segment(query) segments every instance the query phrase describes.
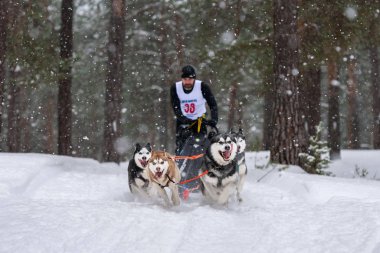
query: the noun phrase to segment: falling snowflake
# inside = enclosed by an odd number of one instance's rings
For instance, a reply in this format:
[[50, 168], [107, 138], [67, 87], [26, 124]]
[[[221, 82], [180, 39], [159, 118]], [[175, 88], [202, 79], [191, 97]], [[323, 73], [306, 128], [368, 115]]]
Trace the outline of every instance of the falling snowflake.
[[347, 7], [345, 11], [344, 10], [344, 15], [351, 21], [355, 19], [356, 19], [356, 18], [358, 14], [357, 15], [357, 10], [355, 8], [351, 7]]
[[297, 76], [299, 74], [299, 70], [295, 68], [291, 70], [293, 71], [291, 72], [293, 76]]
[[234, 36], [233, 32], [229, 31], [227, 31], [223, 33], [221, 37], [221, 42], [225, 44], [231, 44], [234, 40]]

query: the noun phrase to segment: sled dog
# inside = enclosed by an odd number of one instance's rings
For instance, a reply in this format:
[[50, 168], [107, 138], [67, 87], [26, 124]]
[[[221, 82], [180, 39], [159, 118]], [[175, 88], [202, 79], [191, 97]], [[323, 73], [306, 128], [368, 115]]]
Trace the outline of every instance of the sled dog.
[[237, 165], [235, 158], [237, 154], [237, 146], [231, 133], [218, 134], [211, 132], [208, 137], [210, 141], [210, 145], [207, 150], [204, 160], [204, 164], [201, 169], [200, 173], [207, 171], [209, 172], [205, 176], [201, 177], [201, 182], [200, 186], [203, 194], [206, 198], [217, 204], [227, 204], [230, 197], [236, 192], [238, 180]]
[[241, 127], [237, 133], [232, 133], [234, 136], [234, 140], [237, 145], [237, 156], [236, 158], [238, 175], [237, 194], [237, 198], [240, 203], [242, 200], [241, 195], [240, 195], [247, 176], [247, 168], [245, 160], [245, 156], [246, 142], [245, 137], [242, 130]]
[[159, 195], [164, 201], [166, 206], [170, 206], [171, 204], [167, 193], [165, 190], [166, 187], [170, 189], [171, 193], [171, 199], [173, 205], [179, 205], [180, 203], [178, 184], [180, 180], [180, 172], [174, 160], [173, 156], [166, 152], [162, 151], [154, 151], [151, 157], [148, 162], [148, 176], [153, 188], [157, 191]]
[[128, 170], [128, 178], [129, 188], [132, 193], [138, 195], [138, 196], [147, 198], [149, 196], [148, 192], [150, 183], [147, 171], [148, 162], [151, 157], [152, 153], [152, 148], [149, 142], [143, 148], [138, 142], [135, 147], [135, 152], [134, 150], [133, 158], [129, 161]]

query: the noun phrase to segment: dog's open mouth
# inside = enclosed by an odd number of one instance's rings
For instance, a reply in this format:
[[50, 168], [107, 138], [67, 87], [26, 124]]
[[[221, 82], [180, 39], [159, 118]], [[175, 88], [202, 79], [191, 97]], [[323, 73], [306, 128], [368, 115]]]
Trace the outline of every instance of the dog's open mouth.
[[226, 162], [227, 161], [230, 159], [232, 151], [231, 153], [231, 150], [224, 150], [226, 151], [221, 152], [223, 151], [219, 151], [220, 154]]
[[161, 171], [156, 171], [155, 173], [155, 177], [158, 178], [160, 178], [162, 176], [163, 172]]
[[148, 160], [139, 160], [139, 161], [143, 167], [147, 167], [146, 166], [148, 162]]

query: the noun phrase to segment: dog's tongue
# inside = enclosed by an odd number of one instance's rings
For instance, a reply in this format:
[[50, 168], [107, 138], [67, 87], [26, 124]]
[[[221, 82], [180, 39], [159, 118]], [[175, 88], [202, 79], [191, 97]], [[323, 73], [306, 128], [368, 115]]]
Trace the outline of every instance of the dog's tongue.
[[147, 160], [139, 160], [142, 166], [145, 167], [146, 167], [147, 164]]
[[156, 178], [160, 178], [162, 176], [162, 172], [160, 171], [158, 172], [156, 172], [155, 175]]
[[231, 150], [227, 150], [223, 152], [222, 153], [223, 157], [226, 161], [227, 160], [230, 158], [231, 154]]

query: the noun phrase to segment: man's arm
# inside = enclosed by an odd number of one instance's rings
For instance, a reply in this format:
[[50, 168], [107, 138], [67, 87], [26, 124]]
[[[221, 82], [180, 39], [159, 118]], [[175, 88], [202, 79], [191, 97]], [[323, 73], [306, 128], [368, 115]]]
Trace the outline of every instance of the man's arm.
[[171, 102], [174, 113], [178, 120], [183, 124], [189, 124], [193, 121], [183, 115], [180, 106], [180, 101], [177, 94], [176, 89], [176, 84], [172, 85], [170, 92], [171, 94]]
[[218, 121], [218, 110], [216, 101], [214, 96], [210, 88], [206, 83], [202, 82], [201, 86], [201, 90], [204, 98], [205, 98], [210, 109], [211, 115], [211, 120], [215, 122], [215, 126]]

